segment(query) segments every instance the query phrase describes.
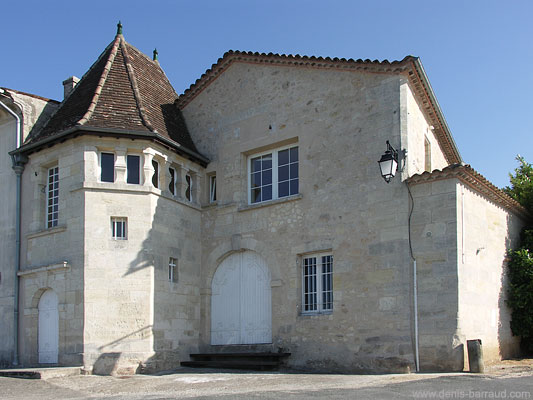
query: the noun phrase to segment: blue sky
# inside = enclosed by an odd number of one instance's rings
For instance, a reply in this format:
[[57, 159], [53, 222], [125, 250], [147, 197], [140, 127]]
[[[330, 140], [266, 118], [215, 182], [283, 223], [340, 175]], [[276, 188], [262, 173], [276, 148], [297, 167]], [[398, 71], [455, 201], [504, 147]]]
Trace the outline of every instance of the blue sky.
[[2, 62], [0, 66], [0, 86], [11, 88], [61, 100], [63, 80], [72, 75], [82, 76], [115, 35], [117, 21], [122, 20], [126, 40], [148, 55], [157, 46], [161, 65], [178, 93], [182, 93], [228, 50], [237, 50], [351, 58], [398, 60], [409, 54], [420, 57], [463, 159], [499, 187], [509, 184], [508, 173], [518, 165], [515, 158], [518, 153], [533, 163], [533, 0], [408, 0], [352, 1], [344, 0], [200, 1], [168, 0], [46, 1], [26, 0], [3, 2], [2, 7]]

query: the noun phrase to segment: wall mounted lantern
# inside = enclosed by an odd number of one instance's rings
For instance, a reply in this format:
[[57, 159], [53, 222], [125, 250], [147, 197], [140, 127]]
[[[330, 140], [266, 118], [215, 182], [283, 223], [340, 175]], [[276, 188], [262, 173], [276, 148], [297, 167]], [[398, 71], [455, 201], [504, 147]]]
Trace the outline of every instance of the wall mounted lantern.
[[387, 148], [386, 152], [382, 155], [380, 160], [378, 162], [381, 172], [382, 176], [387, 183], [389, 183], [391, 179], [395, 176], [398, 166], [398, 153], [390, 144], [387, 140]]

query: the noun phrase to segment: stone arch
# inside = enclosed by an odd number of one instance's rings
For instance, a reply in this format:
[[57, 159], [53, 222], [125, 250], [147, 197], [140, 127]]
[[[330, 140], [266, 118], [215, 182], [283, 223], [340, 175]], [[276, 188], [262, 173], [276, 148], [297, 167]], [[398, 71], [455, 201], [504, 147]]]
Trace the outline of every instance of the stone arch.
[[[234, 235], [231, 241], [226, 241], [215, 248], [208, 256], [206, 264], [206, 274], [204, 278], [204, 288], [209, 290], [211, 287], [213, 277], [218, 267], [223, 260], [235, 253], [246, 251], [251, 251], [256, 253], [266, 261], [270, 272], [272, 281], [277, 281], [281, 280], [281, 276], [280, 263], [274, 251], [262, 242], [256, 240], [252, 238], [240, 238], [236, 240], [234, 238], [241, 235]], [[240, 242], [236, 245], [235, 241]]]

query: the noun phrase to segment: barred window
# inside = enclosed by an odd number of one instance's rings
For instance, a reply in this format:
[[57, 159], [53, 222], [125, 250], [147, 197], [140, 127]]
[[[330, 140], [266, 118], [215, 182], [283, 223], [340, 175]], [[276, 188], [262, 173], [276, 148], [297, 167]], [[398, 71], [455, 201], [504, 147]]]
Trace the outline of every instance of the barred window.
[[303, 298], [302, 302], [303, 306], [302, 309], [303, 313], [317, 313], [333, 310], [333, 255], [314, 255], [303, 258], [303, 282], [302, 286]]
[[123, 217], [111, 217], [111, 222], [112, 238], [116, 240], [127, 240], [127, 218]]

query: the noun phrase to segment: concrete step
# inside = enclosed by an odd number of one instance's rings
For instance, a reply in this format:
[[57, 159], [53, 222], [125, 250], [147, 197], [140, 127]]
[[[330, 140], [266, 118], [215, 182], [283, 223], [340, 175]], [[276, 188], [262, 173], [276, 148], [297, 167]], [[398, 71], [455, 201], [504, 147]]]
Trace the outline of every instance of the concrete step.
[[0, 369], [0, 376], [27, 379], [42, 379], [44, 380], [52, 378], [79, 375], [81, 374], [81, 367], [38, 367], [34, 368], [20, 368]]

